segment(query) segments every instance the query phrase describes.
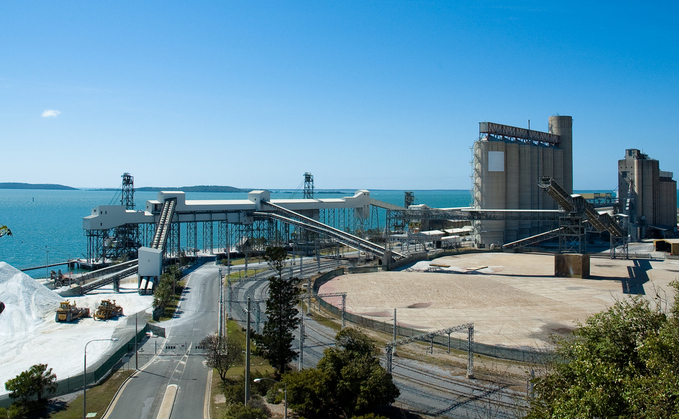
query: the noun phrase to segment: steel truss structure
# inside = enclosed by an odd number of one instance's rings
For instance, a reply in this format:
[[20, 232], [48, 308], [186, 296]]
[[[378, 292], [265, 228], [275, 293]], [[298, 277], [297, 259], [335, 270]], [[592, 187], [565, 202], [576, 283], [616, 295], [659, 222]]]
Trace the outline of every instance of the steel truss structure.
[[586, 249], [586, 238], [585, 219], [582, 214], [574, 213], [564, 213], [559, 219], [559, 253], [585, 253]]
[[618, 237], [610, 234], [610, 259], [614, 259], [618, 258], [625, 259], [629, 259], [628, 244], [628, 236], [624, 236]]
[[[136, 259], [137, 255], [137, 249], [141, 246], [140, 229], [137, 224], [126, 224], [107, 231], [89, 231], [85, 234], [88, 238], [88, 255], [87, 253], [88, 264], [93, 264], [96, 262], [89, 256], [93, 254], [104, 255], [104, 260], [127, 260]], [[134, 177], [127, 172], [122, 175], [121, 197], [120, 204], [127, 210], [134, 210], [135, 206], [134, 199]]]
[[341, 329], [344, 329], [346, 326], [345, 314], [346, 310], [346, 300], [347, 292], [335, 292], [333, 293], [308, 293], [300, 295], [300, 300], [307, 299], [307, 316], [309, 313], [309, 309], [311, 305], [311, 299], [315, 298], [318, 303], [318, 310], [321, 311], [320, 299], [324, 297], [335, 297], [340, 296], [342, 297], [341, 314]]
[[517, 127], [489, 122], [481, 122], [479, 132], [482, 137], [487, 136], [495, 137], [494, 139], [505, 141], [511, 141], [527, 143], [538, 145], [555, 146], [559, 146], [561, 139], [559, 135]]
[[469, 323], [444, 329], [393, 341], [389, 343], [385, 346], [385, 362], [387, 372], [391, 374], [393, 367], [393, 351], [395, 347], [417, 341], [430, 341], [433, 354], [433, 339], [437, 336], [448, 335], [448, 348], [447, 352], [450, 353], [450, 337], [451, 333], [461, 331], [467, 328], [468, 334], [468, 343], [467, 350], [468, 354], [467, 375], [468, 378], [473, 378], [473, 351], [474, 329], [474, 323]]
[[598, 231], [607, 231], [611, 238], [611, 259], [615, 254], [615, 248], [619, 240], [626, 249], [626, 240], [623, 233], [623, 229], [616, 220], [607, 213], [598, 213], [592, 204], [588, 202], [580, 195], [569, 195], [552, 177], [543, 177], [538, 185], [555, 200], [564, 211], [559, 218], [560, 228], [559, 240], [560, 252], [571, 252], [584, 253], [586, 249], [586, 234], [585, 223], [589, 224]]
[[305, 173], [304, 174], [304, 186], [303, 195], [304, 199], [313, 199], [314, 195], [314, 181], [313, 176], [311, 173], [307, 172]]
[[[253, 211], [243, 211], [243, 218], [250, 220], [247, 224], [217, 220], [197, 221], [195, 215], [189, 220], [178, 221], [176, 216], [171, 222], [167, 238], [166, 255], [172, 258], [183, 254], [196, 255], [199, 250], [209, 254], [233, 251], [242, 253], [262, 251], [268, 246], [289, 246], [295, 243], [301, 248], [308, 248], [335, 246], [336, 241], [312, 231], [307, 234], [304, 226], [292, 226], [287, 222], [269, 217], [253, 217]], [[361, 218], [352, 207], [337, 209], [319, 209], [318, 216], [322, 223], [342, 231], [361, 235], [371, 227], [377, 228], [379, 217], [375, 209], [371, 210], [369, 218]], [[121, 258], [120, 253], [115, 245], [121, 227], [110, 229], [89, 229], [84, 231], [88, 239], [87, 255], [88, 263], [94, 265], [108, 262]], [[134, 247], [128, 241], [128, 249], [133, 248], [135, 252], [138, 247], [143, 246], [151, 247], [153, 238], [158, 228], [157, 222], [127, 224], [123, 227], [135, 232]]]

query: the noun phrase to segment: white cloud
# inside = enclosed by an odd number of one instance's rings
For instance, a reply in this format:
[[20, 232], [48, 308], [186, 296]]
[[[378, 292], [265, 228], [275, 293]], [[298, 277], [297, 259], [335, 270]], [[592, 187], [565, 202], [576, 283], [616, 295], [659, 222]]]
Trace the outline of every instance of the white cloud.
[[57, 117], [61, 112], [57, 110], [47, 109], [40, 115], [44, 118], [55, 117]]

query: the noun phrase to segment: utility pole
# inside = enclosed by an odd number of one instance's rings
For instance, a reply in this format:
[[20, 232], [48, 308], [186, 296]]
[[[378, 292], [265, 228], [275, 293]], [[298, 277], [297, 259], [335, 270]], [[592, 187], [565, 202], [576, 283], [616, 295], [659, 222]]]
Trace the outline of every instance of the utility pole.
[[223, 285], [222, 274], [222, 270], [220, 267], [219, 272], [219, 315], [218, 317], [219, 321], [219, 325], [218, 330], [220, 344], [222, 338], [224, 334], [224, 329], [223, 325], [224, 323], [224, 319], [223, 312], [224, 314], [223, 299]]
[[[394, 308], [393, 325], [393, 342], [395, 342], [397, 337], [397, 310], [398, 309]], [[396, 351], [396, 347], [394, 346], [393, 348], [392, 355], [395, 354]]]
[[307, 307], [307, 315], [311, 314], [310, 313], [311, 300], [312, 286], [311, 282], [311, 278], [310, 276], [307, 280], [307, 293], [308, 297], [307, 302], [308, 300]]
[[232, 297], [231, 278], [227, 276], [227, 280], [228, 300], [228, 315], [231, 319], [232, 317]]
[[135, 369], [138, 370], [138, 341], [137, 343], [138, 335], [138, 329], [137, 314], [139, 313], [135, 313], [135, 345], [134, 343], [135, 351]]
[[300, 372], [303, 368], [304, 358], [304, 341], [305, 335], [304, 318], [304, 314], [302, 311], [301, 316], [301, 320], [299, 328], [299, 340], [300, 350], [299, 365], [298, 369]]
[[226, 248], [227, 256], [227, 275], [230, 279], [231, 269], [231, 262], [230, 255], [231, 251], [230, 234], [228, 221], [226, 225], [227, 243], [227, 250]]
[[318, 238], [317, 238], [315, 242], [316, 252], [317, 266], [317, 270], [319, 274], [321, 271], [321, 256], [319, 247]]
[[250, 398], [250, 323], [251, 309], [250, 311], [251, 303], [251, 299], [252, 298], [248, 297], [247, 302], [247, 312], [246, 335], [246, 361], [245, 370], [245, 401], [244, 405], [247, 406]]

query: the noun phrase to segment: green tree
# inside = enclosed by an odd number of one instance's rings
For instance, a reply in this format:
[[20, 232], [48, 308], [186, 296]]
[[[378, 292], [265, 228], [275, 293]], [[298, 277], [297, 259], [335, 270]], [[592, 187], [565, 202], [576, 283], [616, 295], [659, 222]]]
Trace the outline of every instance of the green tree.
[[242, 362], [244, 349], [242, 343], [233, 339], [228, 340], [224, 338], [220, 339], [217, 335], [209, 335], [200, 342], [205, 351], [205, 356], [208, 367], [217, 369], [221, 380], [225, 383], [227, 373], [230, 368], [238, 363]]
[[[609, 309], [591, 317], [569, 337], [557, 342], [556, 355], [546, 374], [533, 380], [535, 395], [531, 402], [530, 418], [620, 417], [657, 418], [679, 417], [679, 302], [676, 298], [668, 314], [659, 298], [653, 305], [639, 295], [616, 303]], [[678, 282], [674, 282], [675, 296], [679, 290]]]
[[322, 370], [314, 368], [302, 370], [298, 372], [291, 372], [283, 376], [283, 380], [287, 383], [288, 389], [288, 403], [290, 408], [304, 417], [309, 419], [318, 418], [323, 418], [325, 413], [328, 413], [329, 417], [333, 417], [330, 413], [330, 409], [332, 405], [327, 398], [330, 393], [329, 378], [326, 372]]
[[264, 254], [264, 258], [274, 271], [276, 271], [279, 277], [283, 276], [282, 275], [282, 271], [284, 267], [287, 256], [286, 250], [282, 247], [267, 247]]
[[289, 370], [288, 364], [297, 357], [297, 353], [292, 349], [293, 333], [299, 322], [297, 316], [299, 312], [296, 306], [298, 293], [295, 286], [296, 278], [284, 279], [282, 274], [286, 253], [284, 249], [279, 247], [267, 247], [264, 256], [267, 261], [278, 274], [269, 281], [269, 294], [266, 304], [267, 319], [263, 329], [262, 335], [258, 337], [258, 345], [263, 355], [277, 371], [279, 375]]
[[167, 271], [161, 275], [159, 281], [154, 290], [153, 308], [164, 308], [171, 302], [173, 297], [175, 294], [177, 280], [181, 278], [182, 274], [182, 270], [174, 264], [168, 268]]
[[326, 349], [316, 369], [309, 369], [296, 373], [285, 374], [284, 379], [288, 384], [288, 397], [290, 405], [295, 411], [308, 418], [338, 418], [371, 413], [373, 409], [392, 403], [401, 394], [393, 382], [392, 376], [380, 365], [378, 357], [379, 351], [372, 341], [364, 334], [354, 329], [346, 328], [338, 333], [335, 339], [335, 347]]
[[37, 396], [38, 402], [44, 402], [43, 395], [55, 392], [57, 387], [56, 380], [56, 375], [52, 373], [52, 369], [47, 367], [47, 364], [37, 364], [32, 366], [29, 370], [24, 371], [14, 378], [9, 380], [5, 384], [5, 389], [10, 392], [11, 399], [19, 399], [20, 402], [27, 403], [33, 396]]
[[172, 289], [172, 285], [166, 281], [163, 280], [161, 275], [161, 279], [155, 289], [153, 294], [154, 296], [152, 304], [153, 308], [159, 308], [163, 309], [169, 304], [172, 299], [173, 295]]

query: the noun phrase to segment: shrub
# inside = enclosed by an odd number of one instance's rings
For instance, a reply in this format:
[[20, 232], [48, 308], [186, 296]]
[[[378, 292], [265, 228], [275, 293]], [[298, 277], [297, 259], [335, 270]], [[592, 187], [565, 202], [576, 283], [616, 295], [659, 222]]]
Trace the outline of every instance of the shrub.
[[267, 419], [267, 415], [261, 410], [257, 408], [249, 406], [244, 406], [244, 404], [239, 402], [231, 404], [225, 413], [222, 419]]

